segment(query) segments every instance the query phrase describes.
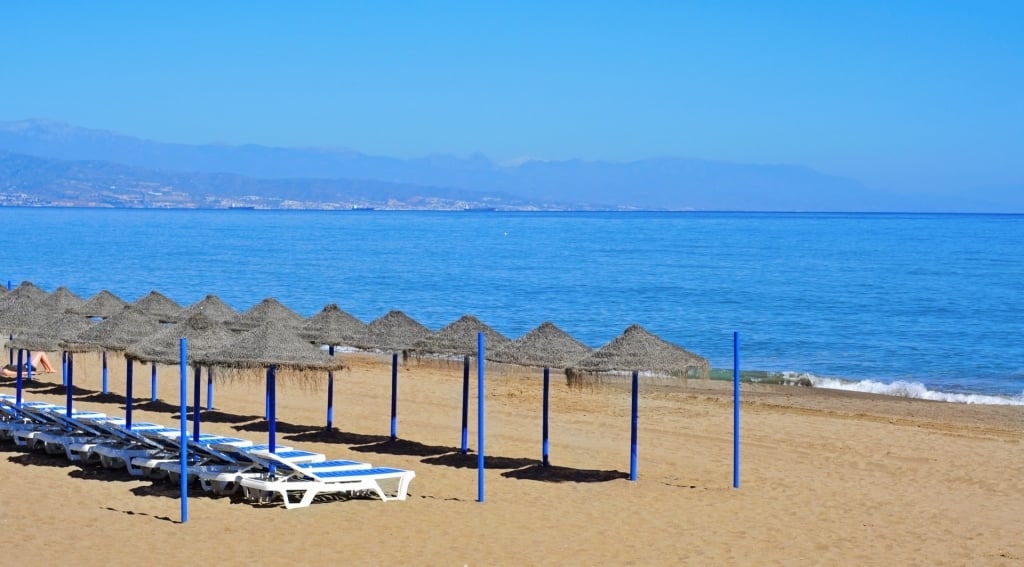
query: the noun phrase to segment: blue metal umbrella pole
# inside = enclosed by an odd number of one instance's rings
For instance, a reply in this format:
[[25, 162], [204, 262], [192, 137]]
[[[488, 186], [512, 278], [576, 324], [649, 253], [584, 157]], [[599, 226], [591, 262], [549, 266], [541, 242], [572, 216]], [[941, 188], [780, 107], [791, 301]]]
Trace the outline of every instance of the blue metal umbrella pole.
[[69, 357], [68, 381], [66, 389], [66, 416], [71, 419], [73, 408], [73, 400], [72, 396], [74, 387], [73, 385], [74, 375], [74, 357], [72, 353]]
[[550, 369], [545, 367], [543, 373], [542, 419], [542, 466], [546, 467], [550, 466], [549, 457], [549, 400], [550, 378]]
[[207, 409], [208, 411], [213, 409], [214, 390], [213, 387], [213, 367], [207, 367]]
[[187, 459], [188, 455], [187, 448], [187, 358], [187, 340], [183, 336], [180, 340], [180, 355], [179, 366], [180, 372], [179, 393], [180, 415], [180, 435], [179, 464], [181, 511], [181, 522], [185, 524], [188, 520], [188, 480]]
[[154, 402], [157, 400], [157, 369], [156, 364], [154, 361], [151, 365], [151, 401]]
[[126, 428], [131, 431], [132, 423], [133, 399], [133, 371], [134, 365], [132, 359], [126, 359], [126, 403], [125, 414]]
[[638, 472], [637, 470], [638, 460], [638, 404], [638, 371], [632, 372], [632, 393], [631, 416], [631, 446], [630, 469], [630, 481], [636, 481]]
[[108, 394], [108, 368], [107, 355], [106, 351], [103, 351], [101, 356], [102, 358], [102, 389], [101, 387], [102, 394]]
[[23, 352], [20, 348], [18, 352], [16, 372], [16, 407], [21, 407], [22, 403], [23, 377], [22, 379], [23, 367]]
[[269, 400], [268, 423], [269, 440], [268, 441], [270, 453], [276, 452], [276, 369], [273, 364], [267, 368], [268, 399]]
[[[334, 375], [333, 370], [329, 370], [328, 373], [327, 409], [326, 420], [326, 428], [329, 432], [333, 427], [333, 417], [334, 409], [333, 405], [334, 395]], [[329, 345], [329, 354], [332, 358], [335, 354], [335, 349], [334, 345]]]
[[193, 390], [193, 438], [197, 441], [199, 440], [200, 430], [201, 390], [201, 366], [196, 365], [194, 369]]
[[468, 454], [468, 431], [469, 387], [470, 365], [470, 357], [465, 355], [464, 360], [462, 397], [461, 446], [461, 454]]
[[392, 441], [397, 440], [397, 400], [398, 378], [398, 353], [393, 353], [392, 360], [392, 385], [391, 408], [391, 417], [390, 438]]
[[62, 383], [66, 388], [67, 384], [67, 363], [68, 355], [67, 351], [62, 351]]
[[740, 482], [740, 340], [738, 332], [734, 332], [734, 407], [734, 411], [733, 428], [734, 432], [733, 455], [733, 488], [739, 488]]
[[478, 501], [483, 503], [485, 499], [484, 473], [485, 469], [485, 392], [485, 359], [484, 355], [485, 345], [484, 335], [481, 331], [478, 335], [478, 438]]

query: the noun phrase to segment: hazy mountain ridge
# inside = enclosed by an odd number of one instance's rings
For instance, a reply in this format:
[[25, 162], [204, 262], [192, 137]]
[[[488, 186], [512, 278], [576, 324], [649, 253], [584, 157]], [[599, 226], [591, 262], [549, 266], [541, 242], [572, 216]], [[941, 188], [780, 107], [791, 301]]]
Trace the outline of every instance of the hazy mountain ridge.
[[[671, 157], [624, 162], [570, 160], [558, 161], [531, 161], [503, 167], [478, 154], [463, 158], [443, 155], [406, 159], [372, 156], [349, 150], [213, 144], [195, 145], [157, 142], [101, 130], [87, 129], [45, 119], [0, 123], [0, 150], [51, 159], [106, 163], [110, 174], [113, 163], [126, 166], [117, 175], [138, 177], [140, 181], [179, 184], [184, 191], [200, 190], [228, 196], [281, 192], [280, 198], [309, 201], [332, 197], [383, 203], [382, 195], [391, 194], [402, 198], [461, 200], [476, 206], [587, 208], [615, 208], [802, 211], [969, 210], [999, 209], [1013, 191], [992, 191], [969, 201], [959, 196], [908, 197], [868, 189], [855, 180], [832, 176], [802, 166], [745, 164]], [[53, 164], [54, 172], [79, 175], [81, 170]]]

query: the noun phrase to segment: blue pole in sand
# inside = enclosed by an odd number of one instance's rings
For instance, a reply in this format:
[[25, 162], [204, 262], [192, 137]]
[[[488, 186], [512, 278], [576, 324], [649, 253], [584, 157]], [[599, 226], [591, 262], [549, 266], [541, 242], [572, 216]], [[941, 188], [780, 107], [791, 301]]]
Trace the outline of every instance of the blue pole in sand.
[[198, 442], [200, 434], [200, 428], [201, 418], [200, 414], [201, 406], [201, 366], [196, 365], [194, 369], [193, 386], [193, 439]]
[[549, 399], [550, 377], [550, 369], [545, 366], [543, 374], [542, 430], [542, 466], [547, 467], [550, 465], [549, 460]]
[[180, 439], [179, 462], [180, 484], [181, 514], [181, 522], [185, 524], [188, 520], [188, 495], [187, 446], [187, 360], [187, 343], [185, 337], [180, 337]]
[[214, 395], [213, 386], [213, 368], [208, 366], [207, 373], [207, 411], [212, 410], [213, 406], [213, 399]]
[[734, 332], [734, 415], [733, 426], [734, 432], [733, 455], [733, 488], [739, 488], [740, 482], [740, 377], [740, 340], [738, 332]]
[[132, 422], [133, 396], [133, 371], [134, 365], [132, 359], [127, 359], [126, 366], [126, 409], [125, 413], [126, 429], [131, 430]]
[[478, 501], [483, 503], [485, 499], [484, 483], [485, 457], [485, 446], [484, 442], [485, 438], [485, 378], [484, 335], [481, 331], [478, 335], [478, 438]]
[[22, 376], [23, 368], [23, 352], [20, 348], [18, 352], [16, 374], [16, 407], [22, 407], [22, 398], [23, 380]]
[[154, 361], [151, 365], [151, 401], [155, 402], [157, 399], [157, 371], [156, 364]]
[[269, 450], [272, 453], [276, 452], [276, 370], [273, 364], [267, 370], [267, 376], [269, 408], [268, 414]]
[[398, 353], [393, 353], [392, 360], [392, 385], [391, 408], [391, 424], [390, 437], [392, 441], [397, 440], [397, 398], [398, 376]]
[[[334, 393], [334, 376], [333, 371], [328, 371], [328, 381], [327, 404], [327, 423], [326, 428], [330, 431], [333, 427], [333, 419], [334, 409], [333, 405]], [[334, 345], [329, 345], [328, 350], [331, 357], [335, 356], [335, 349]]]
[[631, 447], [630, 470], [630, 481], [636, 481], [638, 473], [638, 440], [638, 371], [632, 372], [632, 393], [631, 416]]
[[108, 391], [108, 372], [107, 355], [106, 351], [103, 351], [101, 357], [102, 355], [102, 393], [107, 395]]
[[72, 405], [73, 400], [71, 396], [74, 391], [75, 393], [75, 357], [72, 355], [71, 362], [71, 366], [68, 371], [68, 386], [65, 396], [66, 414], [69, 420], [71, 419]]
[[62, 351], [62, 383], [66, 388], [67, 382], [67, 361], [68, 355], [67, 351]]
[[469, 356], [464, 356], [462, 400], [462, 413], [461, 448], [460, 450], [462, 454], [468, 454], [468, 408], [469, 404], [468, 400], [469, 390], [470, 360]]
[[71, 418], [73, 400], [72, 399], [74, 372], [74, 357], [73, 353], [69, 353], [68, 366], [68, 378], [66, 388], [66, 413], [67, 417]]

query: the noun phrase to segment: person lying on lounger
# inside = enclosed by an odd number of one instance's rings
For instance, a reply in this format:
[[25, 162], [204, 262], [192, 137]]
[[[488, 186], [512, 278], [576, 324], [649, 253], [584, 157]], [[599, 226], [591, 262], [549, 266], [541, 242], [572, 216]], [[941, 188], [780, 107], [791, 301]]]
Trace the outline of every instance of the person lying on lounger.
[[[33, 352], [30, 362], [33, 371], [37, 371], [40, 367], [44, 373], [56, 373], [47, 356], [44, 352]], [[17, 363], [4, 366], [0, 371], [0, 376], [10, 378], [17, 377]], [[27, 373], [27, 367], [22, 370]]]

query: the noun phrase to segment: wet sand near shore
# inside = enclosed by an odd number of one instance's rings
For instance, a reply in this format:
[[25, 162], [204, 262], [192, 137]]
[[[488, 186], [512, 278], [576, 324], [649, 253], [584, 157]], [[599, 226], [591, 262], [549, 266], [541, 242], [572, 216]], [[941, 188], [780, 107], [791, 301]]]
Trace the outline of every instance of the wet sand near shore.
[[[223, 565], [327, 562], [354, 565], [404, 564], [413, 565], [755, 565], [778, 564], [853, 565], [1024, 565], [1024, 407], [963, 405], [785, 386], [743, 385], [741, 488], [732, 488], [732, 384], [695, 380], [679, 385], [641, 385], [638, 482], [629, 482], [630, 398], [625, 381], [580, 391], [568, 389], [560, 373], [551, 373], [551, 469], [541, 469], [541, 371], [489, 366], [487, 375], [486, 502], [477, 502], [476, 455], [460, 456], [462, 364], [412, 359], [401, 363], [399, 394], [398, 442], [390, 442], [390, 357], [343, 353], [351, 368], [336, 374], [334, 431], [325, 431], [326, 381], [278, 381], [279, 443], [346, 458], [417, 471], [407, 501], [356, 500], [314, 503], [310, 508], [255, 507], [240, 501], [197, 494], [189, 500], [190, 521], [182, 526], [176, 486], [95, 468], [84, 469], [62, 458], [24, 452], [11, 444], [0, 444], [0, 527], [5, 534], [4, 561], [14, 565], [65, 562], [112, 565], [208, 561]], [[203, 431], [265, 441], [263, 382], [233, 379], [215, 384], [215, 411], [207, 413]], [[121, 416], [124, 410], [124, 363], [112, 355], [109, 396], [101, 396], [98, 355], [77, 355], [75, 406]], [[149, 372], [135, 367], [136, 419], [177, 425], [178, 368], [160, 368], [159, 403], [149, 405]], [[25, 398], [64, 403], [59, 374], [46, 374], [26, 389]], [[476, 368], [471, 373], [470, 448], [476, 449]], [[0, 392], [13, 393], [13, 382], [4, 380]]]

